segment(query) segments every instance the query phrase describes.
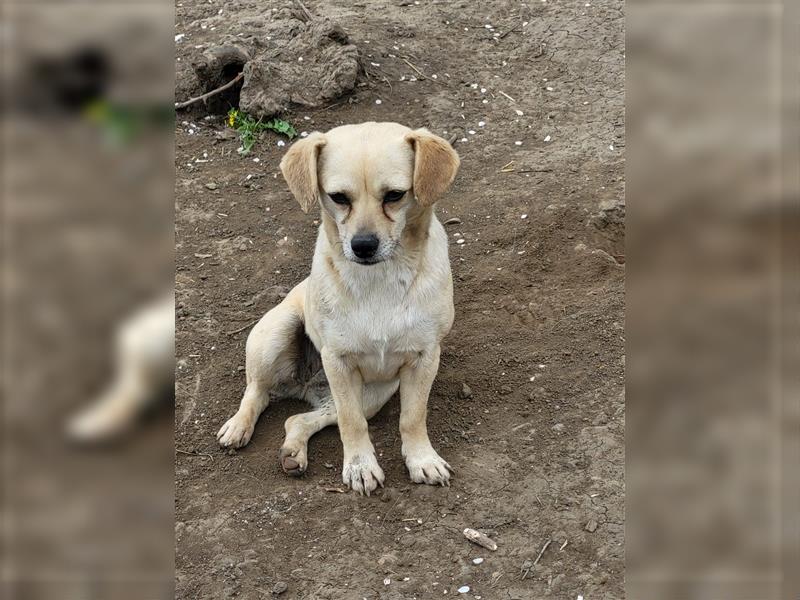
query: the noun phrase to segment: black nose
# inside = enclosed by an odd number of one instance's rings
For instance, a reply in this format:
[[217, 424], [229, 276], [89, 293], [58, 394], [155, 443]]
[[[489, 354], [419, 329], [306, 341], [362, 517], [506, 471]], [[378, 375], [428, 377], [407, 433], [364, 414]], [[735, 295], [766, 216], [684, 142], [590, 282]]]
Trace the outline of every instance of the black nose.
[[374, 234], [356, 234], [351, 240], [351, 247], [353, 252], [358, 258], [365, 259], [371, 258], [375, 253], [379, 245], [379, 239]]

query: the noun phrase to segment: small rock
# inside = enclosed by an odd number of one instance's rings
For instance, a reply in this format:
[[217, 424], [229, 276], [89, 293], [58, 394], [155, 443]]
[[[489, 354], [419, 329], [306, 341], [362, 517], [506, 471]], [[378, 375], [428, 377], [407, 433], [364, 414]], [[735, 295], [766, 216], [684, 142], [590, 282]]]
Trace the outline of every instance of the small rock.
[[459, 396], [463, 399], [468, 399], [472, 397], [472, 391], [469, 385], [465, 383], [463, 383], [461, 393], [460, 391]]
[[272, 589], [272, 594], [276, 596], [282, 594], [287, 591], [288, 587], [287, 582], [279, 581], [275, 583]]
[[457, 217], [453, 217], [448, 219], [443, 223], [445, 226], [449, 225], [453, 225], [460, 224], [462, 223], [461, 219]]
[[465, 585], [458, 588], [457, 592], [461, 594], [465, 594], [469, 592], [470, 591], [470, 587]]
[[218, 189], [218, 185], [216, 183], [212, 182], [205, 184], [205, 187], [209, 190], [213, 190], [211, 191]]
[[483, 563], [484, 562], [484, 558], [481, 557], [477, 557], [472, 560], [473, 564], [478, 565]]
[[593, 519], [588, 521], [585, 527], [585, 530], [592, 533], [597, 529], [598, 525], [597, 521]]
[[236, 367], [238, 372], [242, 372], [245, 371], [245, 367], [241, 365]]
[[396, 489], [392, 488], [385, 488], [380, 497], [381, 502], [388, 502], [392, 501], [396, 499], [398, 494]]
[[552, 428], [552, 430], [558, 433], [564, 431], [565, 427], [566, 426], [562, 423], [556, 423]]

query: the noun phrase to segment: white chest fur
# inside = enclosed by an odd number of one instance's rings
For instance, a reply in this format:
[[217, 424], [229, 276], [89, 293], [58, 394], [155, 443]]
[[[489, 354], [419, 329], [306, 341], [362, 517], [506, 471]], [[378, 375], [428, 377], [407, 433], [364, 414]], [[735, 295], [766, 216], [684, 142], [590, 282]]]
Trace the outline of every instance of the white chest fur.
[[325, 347], [356, 362], [366, 380], [385, 380], [394, 378], [402, 365], [439, 342], [452, 325], [452, 285], [445, 237], [436, 235], [430, 242], [423, 262], [426, 267], [419, 271], [420, 260], [411, 261], [401, 256], [369, 267], [343, 261], [336, 262], [336, 275], [332, 274], [323, 252], [328, 241], [323, 239], [318, 244], [308, 288], [306, 330], [318, 349]]

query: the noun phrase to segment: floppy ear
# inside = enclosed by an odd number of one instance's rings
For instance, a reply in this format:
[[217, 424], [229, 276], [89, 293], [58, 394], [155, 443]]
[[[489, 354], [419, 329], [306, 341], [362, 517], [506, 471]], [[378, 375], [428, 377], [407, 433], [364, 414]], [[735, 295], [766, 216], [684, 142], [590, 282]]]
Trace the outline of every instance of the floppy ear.
[[460, 160], [457, 153], [447, 141], [433, 134], [426, 129], [420, 128], [406, 135], [405, 139], [411, 144], [415, 154], [413, 181], [414, 193], [419, 204], [423, 206], [432, 206], [449, 187], [455, 177], [460, 164]]
[[295, 142], [286, 153], [280, 163], [280, 168], [290, 190], [306, 214], [319, 199], [319, 190], [317, 166], [320, 149], [327, 143], [323, 134], [316, 132]]

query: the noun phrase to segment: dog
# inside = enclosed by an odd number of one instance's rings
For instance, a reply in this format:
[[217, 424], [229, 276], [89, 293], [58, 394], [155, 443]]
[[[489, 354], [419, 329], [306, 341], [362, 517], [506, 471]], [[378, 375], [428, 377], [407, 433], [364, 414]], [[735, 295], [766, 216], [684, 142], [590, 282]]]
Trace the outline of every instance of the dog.
[[174, 358], [175, 322], [174, 294], [170, 292], [156, 301], [146, 304], [119, 325], [117, 329], [113, 355], [115, 374], [106, 390], [67, 422], [66, 433], [69, 440], [87, 445], [116, 441], [134, 429], [144, 415], [169, 395], [168, 391], [174, 389], [175, 362]]
[[307, 468], [307, 444], [310, 437], [328, 425], [338, 424], [343, 450], [342, 482], [360, 494], [370, 495], [385, 480], [369, 436], [367, 423], [399, 388], [401, 408], [399, 423], [403, 456], [412, 482], [449, 486], [452, 469], [430, 444], [426, 422], [429, 393], [439, 367], [440, 345], [454, 322], [453, 288], [446, 232], [432, 210], [435, 202], [449, 189], [461, 162], [451, 144], [425, 129], [412, 130], [400, 124], [370, 122], [334, 128], [326, 133], [315, 132], [291, 145], [279, 166], [292, 194], [306, 213], [319, 203], [321, 218], [310, 274], [255, 325], [246, 342], [246, 389], [238, 411], [219, 430], [217, 438], [222, 447], [242, 447], [250, 441], [257, 420], [272, 396], [301, 398], [312, 404], [312, 411], [292, 416], [285, 423], [286, 438], [278, 454], [282, 469], [290, 475], [301, 476]]

